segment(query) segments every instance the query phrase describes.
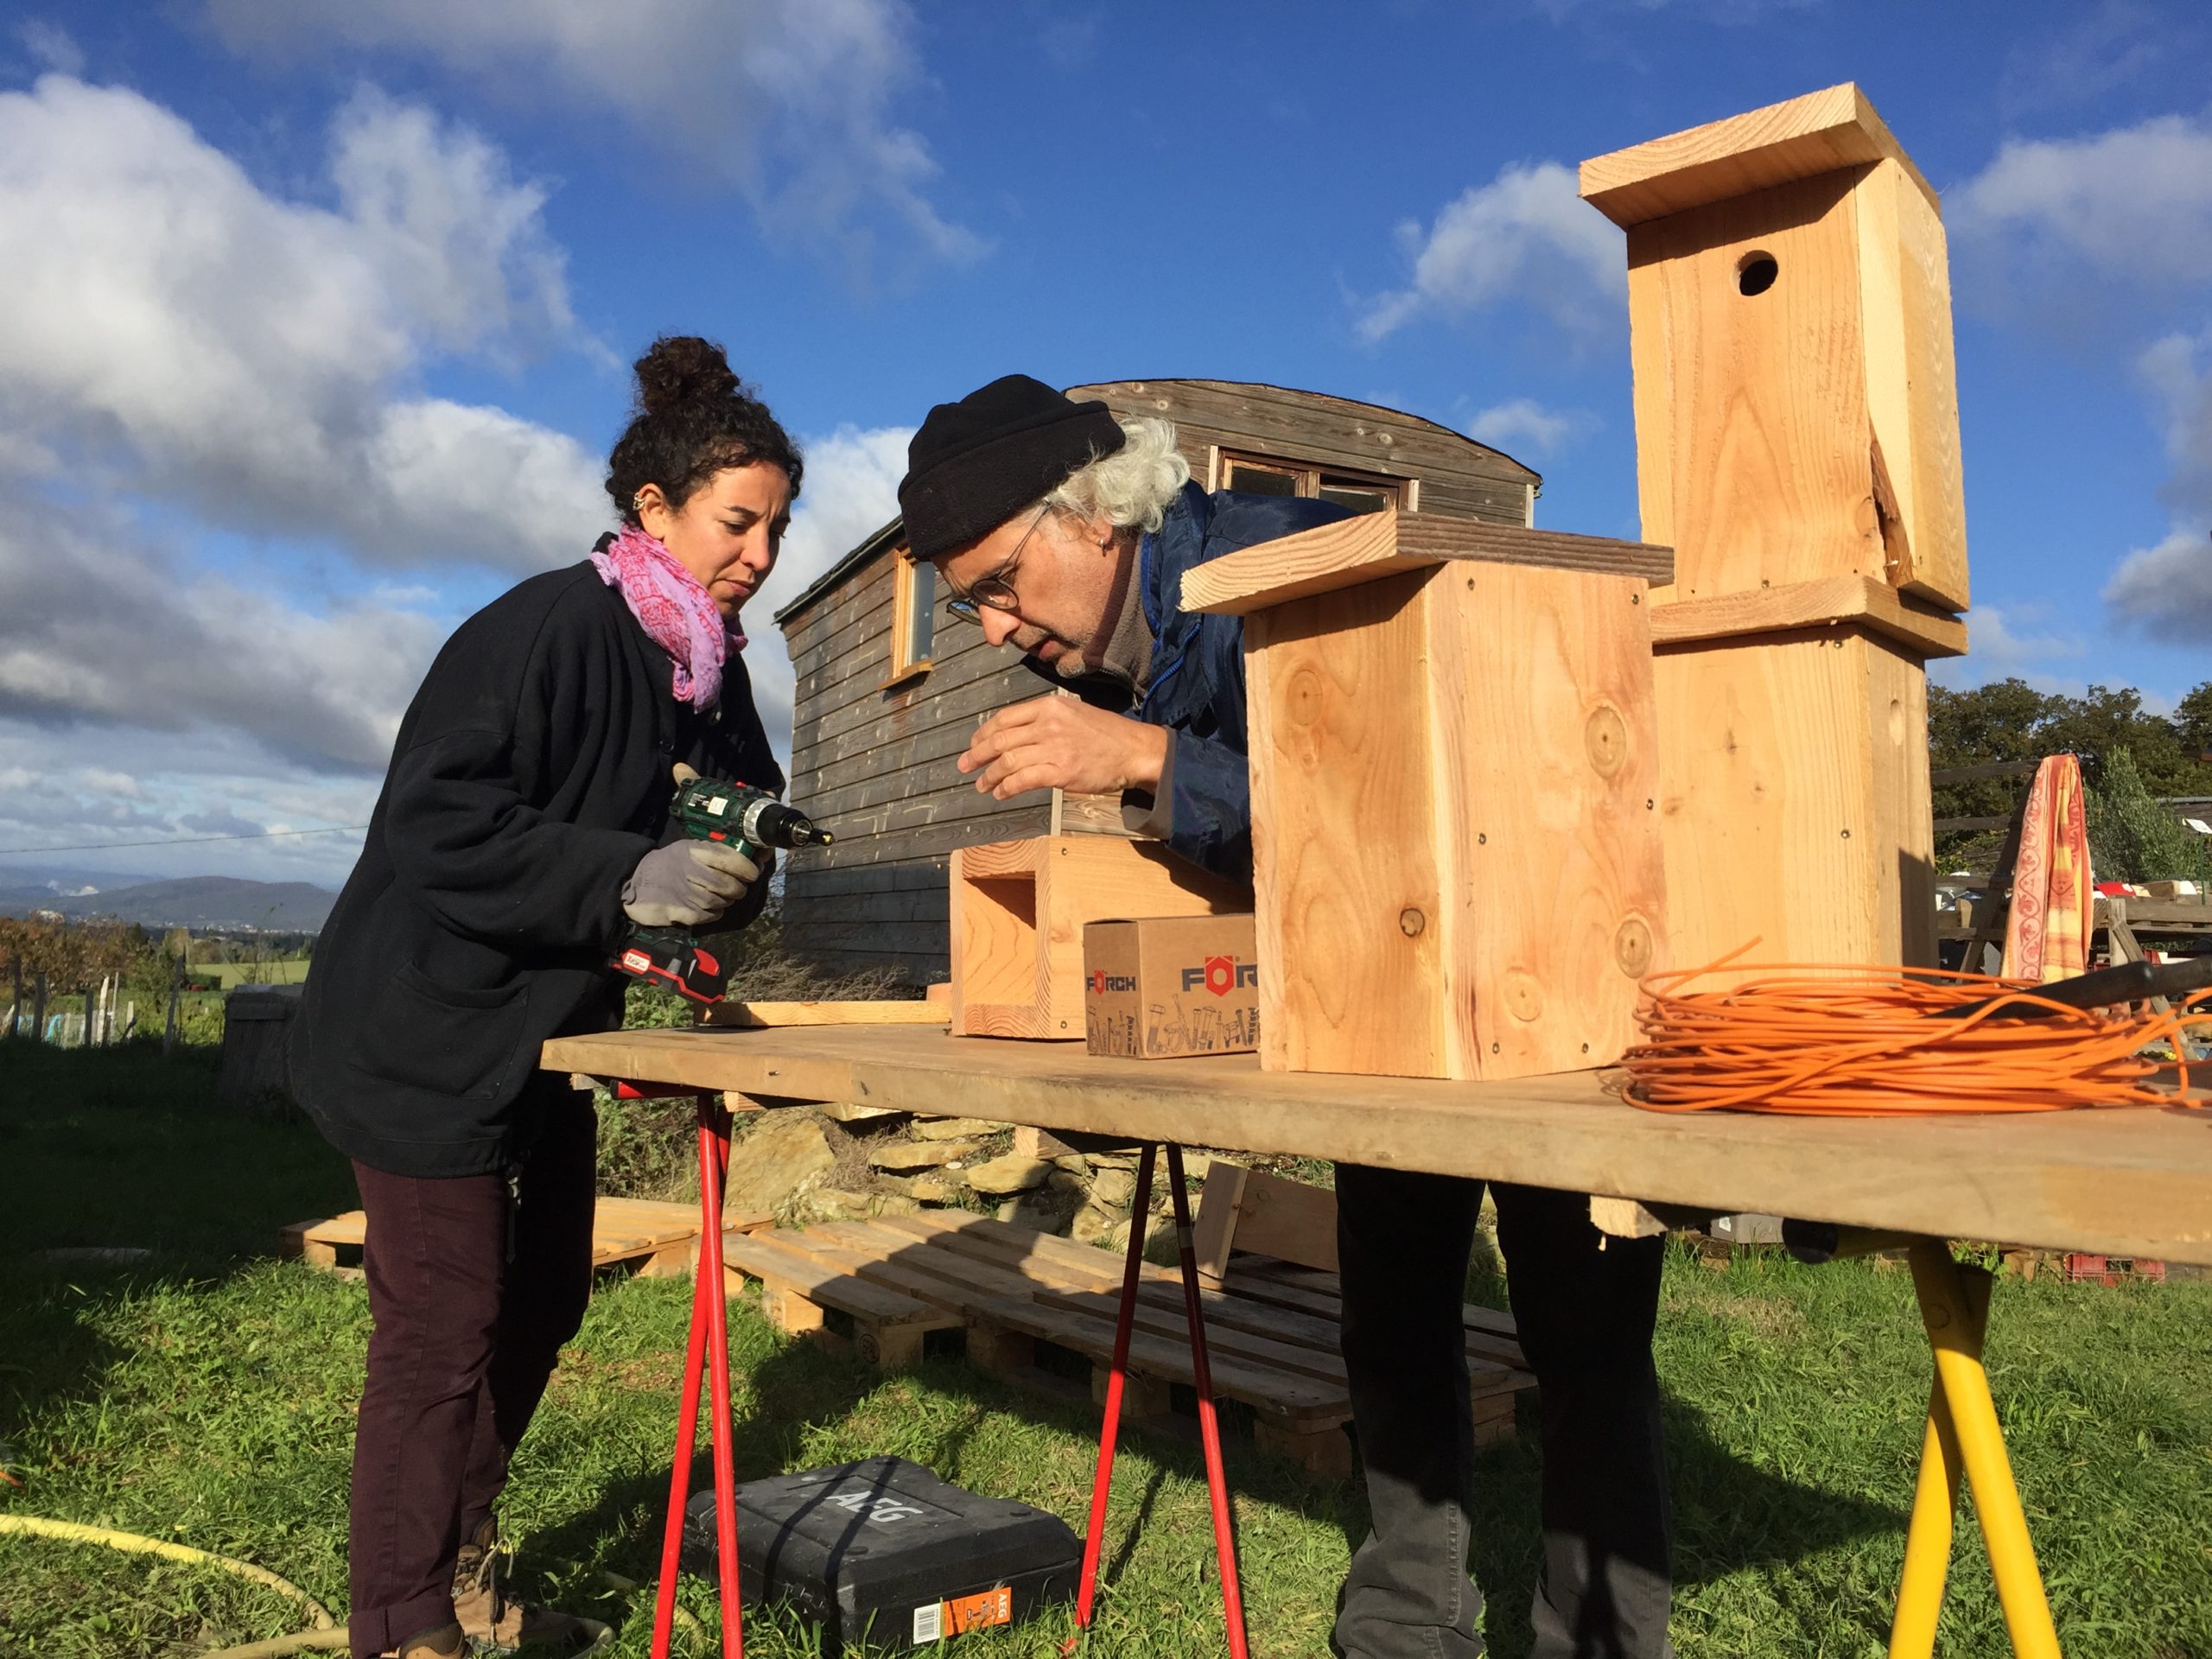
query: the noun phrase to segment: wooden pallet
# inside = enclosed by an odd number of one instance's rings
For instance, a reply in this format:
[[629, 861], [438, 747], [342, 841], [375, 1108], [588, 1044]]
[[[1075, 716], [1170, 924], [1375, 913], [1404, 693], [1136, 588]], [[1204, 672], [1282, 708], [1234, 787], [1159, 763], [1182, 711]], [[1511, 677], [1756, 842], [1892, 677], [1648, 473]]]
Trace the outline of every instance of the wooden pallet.
[[[639, 1261], [639, 1277], [680, 1276], [691, 1273], [699, 1234], [699, 1209], [695, 1204], [601, 1197], [594, 1204], [593, 1264], [594, 1269]], [[366, 1214], [357, 1210], [325, 1220], [296, 1223], [281, 1230], [279, 1254], [339, 1272], [357, 1271], [366, 1233]], [[764, 1213], [726, 1219], [726, 1229], [740, 1235], [772, 1225], [772, 1217]]]
[[[927, 1351], [962, 1351], [985, 1373], [1060, 1398], [1101, 1397], [1112, 1351], [1122, 1262], [1120, 1255], [982, 1217], [929, 1211], [726, 1237], [725, 1262], [734, 1278], [760, 1282], [767, 1314], [785, 1330], [847, 1344], [887, 1369], [912, 1365]], [[1231, 1425], [1247, 1422], [1258, 1448], [1289, 1457], [1315, 1472], [1344, 1478], [1351, 1472], [1349, 1394], [1338, 1344], [1337, 1276], [1280, 1263], [1237, 1262], [1222, 1287], [1202, 1290], [1214, 1388]], [[1147, 1264], [1142, 1273], [1124, 1401], [1125, 1421], [1181, 1433], [1195, 1409], [1180, 1274]], [[1485, 1445], [1512, 1434], [1515, 1395], [1532, 1385], [1508, 1315], [1469, 1308], [1467, 1338], [1476, 1442]]]

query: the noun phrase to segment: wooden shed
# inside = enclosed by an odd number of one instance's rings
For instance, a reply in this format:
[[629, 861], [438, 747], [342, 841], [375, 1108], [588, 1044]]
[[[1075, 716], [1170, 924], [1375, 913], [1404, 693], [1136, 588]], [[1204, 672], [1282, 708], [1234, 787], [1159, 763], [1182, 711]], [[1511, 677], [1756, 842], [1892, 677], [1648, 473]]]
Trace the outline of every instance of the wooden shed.
[[[931, 568], [903, 558], [903, 524], [895, 519], [855, 548], [777, 614], [796, 671], [790, 798], [836, 832], [836, 845], [791, 855], [785, 880], [785, 944], [795, 954], [834, 969], [887, 968], [909, 983], [940, 981], [947, 976], [947, 865], [953, 849], [981, 842], [1058, 833], [1125, 834], [1118, 798], [1038, 791], [1001, 803], [979, 795], [953, 764], [977, 725], [994, 710], [1046, 689], [1012, 651], [990, 648], [976, 625], [954, 620], [944, 608]], [[1262, 385], [1180, 378], [1069, 387], [1070, 396], [1102, 398], [1119, 415], [1172, 420], [1194, 480], [1208, 488], [1331, 499], [1363, 512], [1382, 508], [1530, 524], [1541, 477], [1505, 454], [1430, 421], [1351, 399]]]

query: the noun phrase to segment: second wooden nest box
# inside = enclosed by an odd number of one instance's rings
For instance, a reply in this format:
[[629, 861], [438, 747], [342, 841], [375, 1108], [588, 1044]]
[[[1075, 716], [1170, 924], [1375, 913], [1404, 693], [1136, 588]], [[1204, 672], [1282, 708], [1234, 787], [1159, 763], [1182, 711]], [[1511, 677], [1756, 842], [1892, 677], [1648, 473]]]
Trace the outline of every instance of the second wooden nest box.
[[1263, 1067], [1468, 1079], [1522, 1077], [1611, 1064], [1632, 1039], [1638, 986], [1665, 936], [1647, 582], [1668, 574], [1664, 549], [1383, 511], [1232, 553], [1193, 569], [1183, 581], [1184, 608], [1244, 615]]

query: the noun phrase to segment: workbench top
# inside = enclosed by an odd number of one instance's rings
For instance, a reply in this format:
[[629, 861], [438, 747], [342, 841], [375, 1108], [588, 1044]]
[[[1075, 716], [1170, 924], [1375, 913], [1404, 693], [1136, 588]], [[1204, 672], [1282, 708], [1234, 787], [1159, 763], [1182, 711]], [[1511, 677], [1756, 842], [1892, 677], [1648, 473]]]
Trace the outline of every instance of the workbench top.
[[1080, 1044], [954, 1038], [931, 1027], [825, 1026], [792, 1028], [637, 1030], [556, 1039], [543, 1047], [547, 1069], [777, 1099], [842, 1101], [1041, 1127], [1471, 1176], [1726, 1211], [1755, 1211], [1948, 1237], [2212, 1265], [2212, 1109], [2137, 1109], [1913, 1119], [1826, 1119], [1712, 1112], [1678, 1116], [1644, 1112], [1608, 1092], [1609, 1073], [1573, 1073], [1504, 1083], [1459, 1083], [1361, 1076], [1262, 1073], [1252, 1055], [1147, 1062], [1090, 1056]]

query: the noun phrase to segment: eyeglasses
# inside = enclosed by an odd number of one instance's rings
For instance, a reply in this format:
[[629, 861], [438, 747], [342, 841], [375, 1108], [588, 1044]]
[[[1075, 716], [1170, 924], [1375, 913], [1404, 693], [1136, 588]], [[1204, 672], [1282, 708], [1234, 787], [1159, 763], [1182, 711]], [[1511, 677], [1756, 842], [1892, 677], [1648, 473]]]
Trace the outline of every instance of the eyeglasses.
[[957, 620], [979, 622], [982, 609], [986, 607], [1008, 613], [1017, 612], [1019, 601], [1010, 579], [1026, 545], [1051, 509], [1047, 506], [1041, 508], [1006, 560], [990, 575], [978, 580], [965, 593], [954, 595], [946, 601], [946, 611]]

